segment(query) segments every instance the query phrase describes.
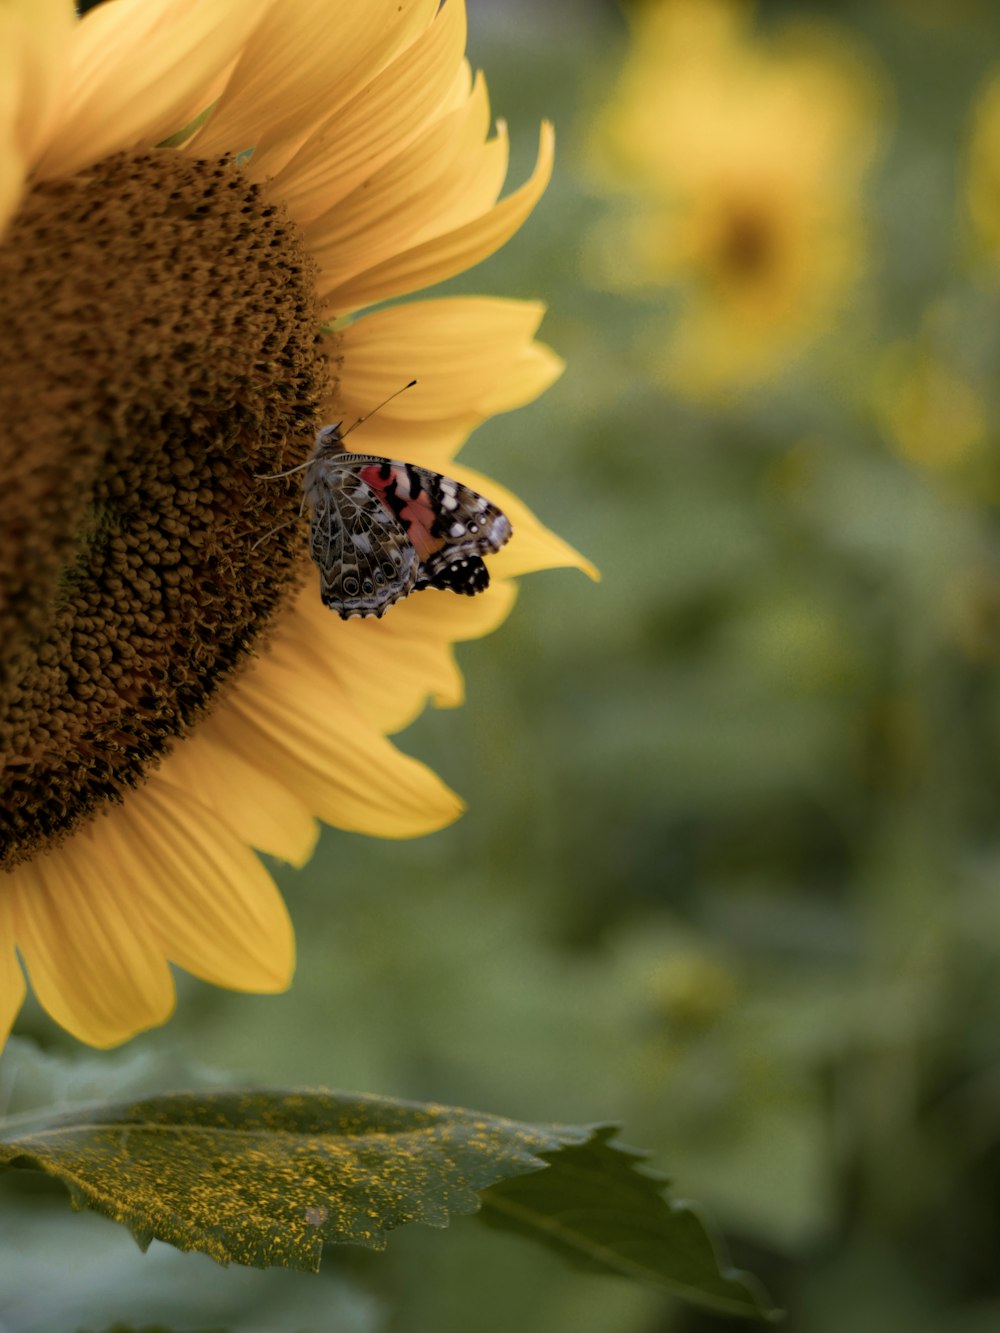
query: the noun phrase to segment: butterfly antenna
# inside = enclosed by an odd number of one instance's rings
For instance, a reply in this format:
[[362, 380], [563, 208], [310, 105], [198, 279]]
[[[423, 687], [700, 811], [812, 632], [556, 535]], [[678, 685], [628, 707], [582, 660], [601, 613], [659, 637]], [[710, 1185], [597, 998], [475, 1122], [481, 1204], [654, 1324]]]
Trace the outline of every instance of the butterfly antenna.
[[303, 470], [311, 465], [312, 458], [304, 462], [286, 470], [273, 474], [254, 474], [254, 479], [259, 480], [271, 480], [284, 478]]
[[[414, 379], [399, 389], [395, 391], [375, 407], [354, 422], [346, 431], [333, 436], [341, 441], [358, 427], [383, 408], [396, 397], [416, 385], [418, 381]], [[304, 462], [285, 470], [272, 474], [255, 474], [255, 480], [272, 480], [285, 478], [309, 467], [315, 459], [311, 458]]]
[[396, 390], [375, 407], [358, 419], [341, 435], [341, 439], [345, 438], [362, 424], [379, 411], [395, 398], [416, 385], [418, 381], [415, 378], [401, 388]]

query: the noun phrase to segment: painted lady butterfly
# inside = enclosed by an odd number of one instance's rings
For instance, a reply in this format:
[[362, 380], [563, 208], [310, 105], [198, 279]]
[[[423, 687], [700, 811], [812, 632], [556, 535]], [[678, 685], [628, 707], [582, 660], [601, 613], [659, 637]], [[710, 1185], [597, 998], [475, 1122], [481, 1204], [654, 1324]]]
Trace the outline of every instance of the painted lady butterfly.
[[322, 600], [343, 618], [382, 616], [388, 608], [418, 589], [438, 588], [472, 596], [486, 589], [490, 580], [482, 556], [497, 552], [513, 535], [509, 520], [495, 505], [462, 483], [416, 465], [377, 456], [345, 452], [339, 422], [318, 431], [313, 452], [303, 469], [303, 509], [308, 508], [311, 517], [310, 552], [319, 569]]

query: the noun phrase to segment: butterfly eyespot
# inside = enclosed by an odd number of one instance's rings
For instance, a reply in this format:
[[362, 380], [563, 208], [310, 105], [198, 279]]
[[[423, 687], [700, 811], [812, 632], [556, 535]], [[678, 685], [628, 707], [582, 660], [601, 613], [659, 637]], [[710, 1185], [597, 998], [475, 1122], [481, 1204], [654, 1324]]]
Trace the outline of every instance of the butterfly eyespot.
[[386, 581], [386, 576], [381, 568], [375, 567], [373, 571], [374, 580], [377, 585], [382, 586]]
[[387, 580], [392, 580], [394, 577], [396, 572], [393, 566], [387, 562], [382, 567], [382, 572]]
[[348, 596], [355, 597], [360, 590], [358, 580], [349, 576], [343, 580], [343, 587]]
[[371, 595], [374, 591], [374, 582], [370, 579], [365, 579], [362, 585], [363, 592], [367, 595]]

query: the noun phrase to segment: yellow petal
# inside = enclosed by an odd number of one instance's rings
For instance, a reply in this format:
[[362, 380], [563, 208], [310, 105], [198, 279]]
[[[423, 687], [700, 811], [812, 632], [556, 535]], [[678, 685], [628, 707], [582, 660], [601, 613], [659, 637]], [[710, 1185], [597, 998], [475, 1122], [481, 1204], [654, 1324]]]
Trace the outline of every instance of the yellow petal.
[[9, 0], [3, 11], [4, 24], [0, 32], [0, 51], [9, 52], [16, 63], [17, 74], [5, 90], [4, 97], [16, 88], [19, 92], [17, 139], [19, 152], [26, 163], [32, 164], [50, 134], [65, 74], [64, 66], [77, 23], [74, 7], [69, 0]]
[[[428, 589], [411, 596], [393, 608], [392, 617], [386, 616], [398, 633], [409, 635], [416, 641], [440, 639], [452, 644], [485, 636], [499, 627], [511, 612], [517, 597], [517, 585], [513, 582], [493, 579], [488, 589], [471, 599], [444, 591]], [[466, 700], [464, 679], [456, 664], [451, 680], [432, 691], [432, 703], [439, 708], [459, 707]], [[373, 698], [370, 706], [377, 706], [377, 700]]]
[[375, 731], [392, 735], [413, 721], [433, 694], [452, 695], [460, 678], [448, 642], [407, 632], [407, 620], [391, 613], [381, 620], [356, 618], [344, 623], [321, 602], [314, 583], [310, 582], [299, 598], [289, 621], [289, 629], [299, 632], [308, 646], [313, 675], [331, 674]]
[[18, 125], [24, 72], [20, 60], [20, 33], [15, 14], [0, 8], [0, 235], [20, 203], [26, 172], [26, 165], [21, 145]]
[[[279, 198], [302, 227], [330, 208], [407, 147], [415, 139], [432, 113], [438, 112], [453, 85], [456, 69], [461, 66], [466, 36], [464, 4], [443, 4], [431, 26], [348, 103], [339, 107], [309, 137], [298, 152], [271, 178], [267, 189], [273, 198]], [[266, 157], [253, 167], [267, 168]]]
[[[485, 593], [470, 598], [430, 589], [410, 597], [398, 609], [408, 620], [410, 629], [415, 635], [432, 637], [444, 633], [453, 642], [462, 642], [482, 637], [498, 628], [513, 608], [517, 595], [517, 585], [510, 581], [493, 582]], [[436, 706], [450, 706], [461, 701], [435, 698]]]
[[384, 299], [434, 284], [470, 267], [490, 255], [510, 238], [528, 216], [543, 192], [551, 175], [554, 146], [553, 128], [546, 122], [542, 127], [538, 160], [531, 178], [520, 188], [481, 217], [454, 230], [391, 256], [368, 270], [337, 284], [321, 285], [321, 300], [325, 311], [342, 315]]
[[57, 1023], [86, 1043], [105, 1048], [166, 1020], [174, 1005], [174, 988], [167, 963], [135, 896], [135, 884], [119, 870], [115, 857], [117, 838], [113, 832], [121, 826], [126, 806], [92, 822], [59, 847], [16, 869], [8, 878], [17, 943], [39, 1001]]
[[[379, 359], [385, 356], [395, 361], [402, 355], [412, 354], [426, 360], [425, 372], [430, 374], [439, 355], [468, 357], [473, 364], [463, 364], [455, 378], [458, 383], [479, 362], [487, 365], [491, 356], [510, 357], [515, 349], [531, 341], [544, 316], [545, 306], [540, 302], [476, 296], [459, 296], [421, 300], [384, 308], [364, 315], [344, 328], [341, 335], [346, 356], [369, 374], [377, 374]], [[411, 400], [401, 399], [393, 410], [404, 409]]]
[[454, 659], [452, 644], [462, 639], [478, 637], [492, 631], [507, 615], [514, 601], [513, 584], [498, 584], [474, 600], [449, 596], [451, 614], [441, 614], [440, 599], [429, 593], [415, 594], [396, 606], [381, 620], [356, 618], [344, 623], [321, 603], [314, 583], [302, 590], [288, 625], [313, 652], [321, 655], [353, 702], [376, 729], [391, 735], [411, 723], [431, 697], [437, 706], [458, 706], [464, 698], [463, 680]]
[[71, 175], [112, 152], [139, 143], [156, 143], [182, 127], [199, 95], [230, 65], [272, 0], [116, 0], [93, 9], [79, 22], [70, 48], [58, 110], [58, 122], [35, 170], [41, 178]]
[[301, 662], [281, 666], [274, 650], [243, 675], [231, 691], [229, 706], [215, 715], [219, 734], [234, 751], [266, 767], [325, 822], [353, 831], [384, 837], [416, 837], [444, 827], [460, 815], [464, 805], [429, 768], [401, 753], [367, 721], [335, 678], [319, 683]]
[[[506, 178], [509, 164], [509, 142], [506, 121], [497, 120], [495, 137], [483, 143], [473, 157], [460, 169], [454, 168], [440, 178], [434, 210], [422, 223], [415, 217], [412, 232], [408, 233], [412, 245], [456, 229], [477, 218], [496, 203]], [[475, 87], [485, 84], [478, 75]]]
[[0, 9], [0, 235], [19, 204], [28, 170], [49, 136], [55, 116], [67, 51], [77, 23], [71, 0], [8, 0]]
[[[463, 161], [454, 163], [447, 171], [441, 172], [437, 181], [432, 207], [424, 208], [422, 217], [417, 211], [410, 211], [407, 236], [412, 246], [456, 229], [477, 218], [496, 203], [506, 178], [509, 162], [509, 145], [506, 122], [498, 120], [495, 137], [484, 141]], [[488, 110], [484, 80], [478, 74], [469, 101], [481, 96]]]
[[429, 25], [437, 6], [436, 0], [365, 0], [364, 4], [331, 4], [330, 0], [276, 0], [250, 39], [212, 116], [193, 143], [200, 157], [255, 148], [249, 171], [259, 180], [279, 170], [320, 120], [348, 101], [397, 53]]
[[514, 535], [510, 542], [496, 555], [489, 558], [490, 569], [500, 578], [507, 578], [541, 569], [559, 567], [576, 567], [596, 581], [600, 581], [600, 574], [594, 565], [571, 546], [543, 525], [519, 498], [494, 480], [459, 465], [454, 465], [451, 470], [453, 476], [487, 497], [506, 513], [512, 524]]
[[418, 383], [363, 423], [353, 447], [360, 450], [413, 461], [442, 472], [470, 431], [486, 417], [530, 402], [561, 373], [563, 363], [547, 348], [531, 340], [545, 310], [541, 304], [490, 298], [462, 297], [417, 302], [378, 310], [351, 323], [339, 335], [338, 353], [343, 359], [336, 403], [328, 405], [329, 418], [354, 422], [414, 377]]
[[248, 847], [199, 803], [157, 774], [141, 791], [130, 794], [126, 804], [127, 819], [112, 820], [115, 868], [130, 885], [135, 899], [142, 904], [150, 934], [164, 954], [181, 967], [213, 984], [252, 992], [272, 992], [287, 989], [294, 969], [294, 937], [287, 910], [271, 877]]
[[417, 140], [374, 173], [365, 177], [359, 186], [303, 229], [310, 252], [321, 268], [320, 287], [336, 284], [398, 252], [401, 236], [418, 240], [445, 230], [447, 203], [443, 198], [454, 176], [471, 181], [476, 173], [489, 123], [489, 108], [484, 84], [480, 79], [464, 105], [439, 119]]
[[562, 375], [565, 369], [565, 361], [549, 347], [543, 343], [533, 342], [521, 348], [505, 379], [498, 381], [493, 393], [483, 401], [483, 410], [486, 416], [492, 416], [527, 404], [535, 400]]
[[0, 1052], [5, 1043], [24, 998], [26, 988], [23, 973], [18, 963], [15, 951], [15, 933], [12, 896], [4, 884], [0, 892]]
[[247, 844], [296, 866], [303, 866], [312, 854], [318, 835], [318, 826], [308, 809], [288, 789], [259, 767], [235, 754], [216, 737], [212, 716], [200, 722], [197, 733], [180, 743], [157, 770], [157, 777], [193, 797]]

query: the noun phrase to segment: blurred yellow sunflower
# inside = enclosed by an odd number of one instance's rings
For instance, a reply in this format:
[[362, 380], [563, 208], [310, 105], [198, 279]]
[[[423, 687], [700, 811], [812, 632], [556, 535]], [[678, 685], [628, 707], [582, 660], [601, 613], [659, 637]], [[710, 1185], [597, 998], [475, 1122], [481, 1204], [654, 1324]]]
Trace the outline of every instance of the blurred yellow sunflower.
[[972, 129], [967, 153], [966, 170], [966, 201], [977, 239], [987, 254], [995, 259], [1000, 252], [1000, 72], [994, 71], [977, 98], [974, 107]]
[[[545, 125], [533, 176], [500, 203], [508, 152], [502, 124], [492, 139], [485, 85], [466, 65], [463, 0], [208, 0], [112, 0], [78, 21], [69, 0], [10, 0], [0, 12], [0, 195], [4, 445], [0, 557], [5, 876], [0, 891], [0, 1040], [25, 995], [17, 950], [42, 1006], [77, 1038], [104, 1047], [167, 1018], [175, 999], [168, 961], [222, 986], [263, 992], [286, 987], [293, 968], [293, 934], [279, 892], [251, 847], [298, 865], [310, 856], [320, 819], [345, 829], [401, 838], [443, 827], [461, 812], [458, 797], [388, 740], [431, 700], [453, 706], [463, 697], [452, 644], [495, 628], [514, 600], [513, 574], [582, 560], [500, 487], [449, 464], [476, 423], [535, 398], [561, 370], [557, 357], [533, 340], [541, 308], [498, 299], [441, 299], [357, 312], [449, 277], [489, 255], [519, 227], [548, 183], [553, 137]], [[414, 377], [420, 383], [363, 426], [365, 450], [449, 470], [505, 507], [517, 537], [492, 563], [495, 584], [475, 601], [429, 590], [394, 608], [385, 620], [341, 622], [321, 605], [297, 524], [271, 531], [298, 512], [297, 483], [260, 480], [305, 458], [320, 423], [355, 419]]]
[[658, 371], [674, 390], [696, 397], [742, 389], [771, 377], [835, 319], [863, 265], [860, 186], [876, 145], [880, 102], [871, 66], [844, 40], [814, 26], [799, 25], [767, 39], [751, 31], [752, 6], [740, 0], [651, 0], [633, 8], [631, 45], [615, 92], [596, 125], [593, 158], [598, 178], [636, 200], [626, 218], [610, 218], [595, 235], [592, 255], [596, 280], [617, 289], [670, 284], [678, 289], [678, 317], [654, 354]]
[[[947, 364], [928, 338], [894, 341], [880, 353], [872, 380], [872, 403], [883, 434], [894, 451], [912, 465], [934, 471], [954, 470], [975, 461], [988, 439], [989, 423], [986, 405], [974, 386]], [[977, 492], [982, 496], [982, 478], [977, 477]]]

